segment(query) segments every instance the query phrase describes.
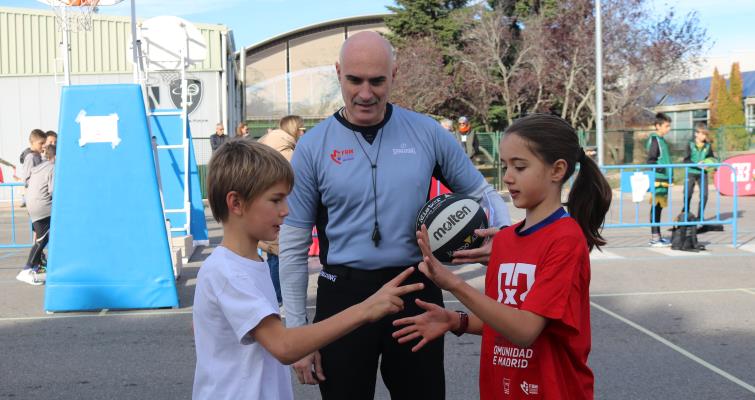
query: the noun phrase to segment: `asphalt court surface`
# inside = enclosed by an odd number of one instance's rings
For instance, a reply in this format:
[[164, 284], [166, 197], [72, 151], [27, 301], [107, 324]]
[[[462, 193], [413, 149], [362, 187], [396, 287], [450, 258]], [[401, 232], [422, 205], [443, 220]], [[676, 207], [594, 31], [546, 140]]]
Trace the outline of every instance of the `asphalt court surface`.
[[[730, 247], [731, 231], [703, 233], [699, 239], [709, 247], [707, 252], [689, 253], [647, 248], [648, 228], [605, 230], [609, 243], [602, 253], [592, 253], [591, 310], [593, 346], [589, 361], [596, 378], [596, 399], [755, 399], [755, 223], [755, 198], [740, 198], [740, 248]], [[189, 399], [195, 362], [190, 312], [197, 269], [211, 249], [204, 247], [195, 253], [178, 284], [182, 307], [175, 309], [46, 314], [43, 309], [44, 288], [23, 284], [13, 278], [24, 261], [28, 250], [0, 250], [0, 399], [115, 399]], [[465, 334], [460, 338], [446, 335], [446, 366], [447, 399], [478, 398], [479, 338]], [[482, 289], [485, 269], [478, 264], [453, 268], [472, 285]], [[294, 385], [296, 399], [319, 399], [317, 388]], [[310, 313], [318, 268], [314, 258], [310, 266]], [[220, 228], [209, 220], [212, 246], [219, 241]], [[387, 389], [379, 382], [376, 399], [389, 399]], [[446, 293], [447, 308], [465, 308]], [[514, 219], [521, 217], [513, 209]]]

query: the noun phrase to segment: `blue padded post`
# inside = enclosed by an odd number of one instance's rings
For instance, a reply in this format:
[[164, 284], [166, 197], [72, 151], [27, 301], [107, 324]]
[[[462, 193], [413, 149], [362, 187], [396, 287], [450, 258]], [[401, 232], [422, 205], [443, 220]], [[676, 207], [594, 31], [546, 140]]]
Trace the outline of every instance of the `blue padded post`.
[[142, 94], [140, 86], [135, 84], [66, 86], [62, 89], [57, 156], [55, 169], [51, 231], [45, 302], [45, 311], [178, 307], [178, 299], [172, 268], [170, 250], [158, 187], [153, 155]]
[[[161, 149], [157, 151], [159, 159], [164, 204], [166, 209], [179, 209], [183, 207], [183, 183], [184, 158], [183, 149]], [[191, 133], [187, 126], [189, 141], [189, 197], [191, 209], [190, 233], [195, 241], [208, 241], [208, 234], [201, 194], [199, 175], [196, 161]], [[182, 111], [179, 109], [162, 109], [153, 111], [165, 114], [150, 115], [150, 124], [152, 133], [156, 138], [157, 145], [175, 145], [182, 144], [183, 129], [181, 116], [176, 114]], [[166, 213], [166, 217], [170, 220], [172, 229], [184, 226], [186, 219], [184, 213]], [[188, 234], [184, 231], [173, 231], [172, 236], [182, 236]]]

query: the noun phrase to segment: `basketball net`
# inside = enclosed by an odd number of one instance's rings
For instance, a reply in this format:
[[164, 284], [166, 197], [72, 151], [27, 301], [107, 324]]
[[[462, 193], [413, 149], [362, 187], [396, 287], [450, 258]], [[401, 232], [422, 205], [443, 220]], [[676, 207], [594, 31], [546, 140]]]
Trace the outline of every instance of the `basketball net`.
[[100, 0], [59, 0], [49, 2], [52, 9], [55, 14], [57, 25], [61, 31], [76, 32], [92, 30], [92, 15], [97, 12], [98, 8], [97, 6]]

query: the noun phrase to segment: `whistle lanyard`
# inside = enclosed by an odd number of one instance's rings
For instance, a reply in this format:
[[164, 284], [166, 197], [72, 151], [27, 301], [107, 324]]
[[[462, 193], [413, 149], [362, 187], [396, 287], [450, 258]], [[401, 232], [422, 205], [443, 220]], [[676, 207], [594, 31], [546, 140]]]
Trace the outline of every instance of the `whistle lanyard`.
[[374, 227], [371, 238], [375, 247], [378, 247], [381, 237], [377, 215], [378, 211], [377, 206], [377, 192], [376, 188], [377, 174], [377, 164], [380, 154], [382, 139], [382, 127], [378, 132], [378, 147], [376, 157], [374, 161], [372, 159], [365, 149], [358, 137], [356, 132], [352, 129], [355, 139], [362, 150], [371, 167], [372, 189], [373, 193], [374, 213]]

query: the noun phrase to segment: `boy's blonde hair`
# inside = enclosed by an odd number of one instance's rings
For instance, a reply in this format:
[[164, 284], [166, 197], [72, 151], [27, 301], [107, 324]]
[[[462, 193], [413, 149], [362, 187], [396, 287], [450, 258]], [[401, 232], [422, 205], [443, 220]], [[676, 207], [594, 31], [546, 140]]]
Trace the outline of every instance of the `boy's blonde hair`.
[[213, 154], [208, 166], [207, 187], [208, 200], [215, 220], [219, 222], [226, 222], [229, 212], [226, 201], [226, 195], [234, 190], [244, 202], [250, 202], [276, 184], [281, 182], [287, 184], [289, 189], [293, 187], [294, 179], [293, 171], [288, 161], [280, 154], [270, 147], [257, 142], [246, 140], [228, 141]]

